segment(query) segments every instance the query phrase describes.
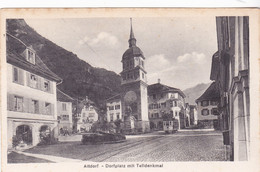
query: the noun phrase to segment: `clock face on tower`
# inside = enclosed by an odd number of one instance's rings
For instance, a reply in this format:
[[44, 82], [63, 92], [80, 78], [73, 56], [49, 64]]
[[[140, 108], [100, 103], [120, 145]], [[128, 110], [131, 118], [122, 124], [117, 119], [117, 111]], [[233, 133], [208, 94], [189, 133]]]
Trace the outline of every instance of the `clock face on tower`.
[[129, 91], [125, 94], [124, 99], [124, 101], [128, 103], [131, 103], [136, 101], [137, 100], [137, 96], [135, 92], [133, 91]]

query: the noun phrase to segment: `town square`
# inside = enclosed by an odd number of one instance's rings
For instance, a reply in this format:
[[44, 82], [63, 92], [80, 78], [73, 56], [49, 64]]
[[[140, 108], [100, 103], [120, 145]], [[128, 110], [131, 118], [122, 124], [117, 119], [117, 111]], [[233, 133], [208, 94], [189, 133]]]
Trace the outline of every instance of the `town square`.
[[72, 162], [172, 162], [203, 161], [248, 161], [250, 156], [250, 73], [249, 16], [229, 16], [173, 17], [162, 18], [128, 17], [116, 18], [62, 18], [54, 19], [14, 18], [6, 19], [6, 78], [7, 86], [6, 91], [7, 141], [7, 163], [11, 164], [22, 163], [49, 163]]

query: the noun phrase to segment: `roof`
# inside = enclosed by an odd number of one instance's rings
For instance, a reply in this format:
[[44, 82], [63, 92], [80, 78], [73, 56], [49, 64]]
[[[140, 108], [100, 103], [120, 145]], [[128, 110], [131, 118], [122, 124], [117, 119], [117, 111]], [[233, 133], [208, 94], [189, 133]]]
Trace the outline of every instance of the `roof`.
[[142, 56], [144, 58], [143, 52], [142, 51], [139, 47], [135, 46], [131, 46], [133, 47], [129, 47], [124, 53], [122, 59], [124, 59], [122, 60], [127, 59], [138, 56]]
[[179, 93], [183, 98], [187, 97], [185, 95], [180, 89], [172, 87], [158, 83], [150, 85], [148, 87], [148, 95], [150, 95], [154, 93], [165, 92], [170, 92]]
[[60, 82], [63, 80], [62, 79], [50, 70], [43, 62], [36, 52], [35, 59], [35, 64], [33, 64], [27, 61], [24, 53], [27, 48], [32, 49], [33, 49], [32, 46], [28, 46], [20, 40], [17, 38], [9, 34], [7, 34], [8, 38], [6, 42], [7, 49], [6, 51], [6, 55], [7, 63], [9, 63], [16, 66], [28, 71], [32, 72], [50, 80], [57, 81], [55, 82]]
[[140, 48], [136, 46], [136, 39], [135, 39], [133, 30], [132, 25], [132, 20], [130, 17], [130, 26], [131, 24], [130, 31], [130, 37], [128, 41], [129, 43], [129, 47], [124, 53], [122, 59], [123, 60], [138, 56], [142, 56], [144, 58], [143, 52], [142, 52]]
[[219, 51], [217, 51], [212, 57], [211, 70], [210, 79], [212, 80], [216, 80], [217, 78], [217, 77], [219, 70], [220, 59], [219, 58]]
[[197, 99], [196, 98], [196, 102], [206, 100], [219, 100], [220, 96], [220, 94], [219, 94], [216, 82], [213, 82], [201, 96]]
[[57, 89], [57, 100], [63, 102], [71, 102], [75, 101], [73, 98], [61, 91], [62, 90]]
[[119, 94], [117, 94], [105, 100], [106, 102], [116, 100], [121, 99], [121, 95]]

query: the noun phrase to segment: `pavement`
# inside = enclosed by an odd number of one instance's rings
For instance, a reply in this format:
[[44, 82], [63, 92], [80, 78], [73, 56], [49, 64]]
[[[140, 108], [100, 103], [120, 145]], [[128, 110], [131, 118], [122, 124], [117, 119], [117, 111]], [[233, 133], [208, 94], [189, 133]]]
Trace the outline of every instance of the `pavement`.
[[101, 162], [162, 162], [185, 161], [225, 161], [224, 146], [221, 132], [217, 131], [206, 130], [182, 131], [181, 130], [173, 134], [166, 134], [163, 132], [156, 132], [139, 135], [126, 135], [126, 142], [113, 144], [87, 145], [82, 145], [80, 141], [82, 135], [62, 136], [59, 138], [61, 142], [60, 144], [44, 146], [45, 147], [35, 147], [26, 151], [21, 151], [17, 152], [24, 155], [47, 160], [54, 162], [78, 162], [82, 161]]
[[29, 153], [21, 151], [12, 151], [26, 156], [28, 156], [33, 157], [41, 159], [43, 159], [54, 162], [58, 163], [63, 162], [80, 162], [83, 160], [75, 159], [67, 158], [55, 156], [41, 154]]

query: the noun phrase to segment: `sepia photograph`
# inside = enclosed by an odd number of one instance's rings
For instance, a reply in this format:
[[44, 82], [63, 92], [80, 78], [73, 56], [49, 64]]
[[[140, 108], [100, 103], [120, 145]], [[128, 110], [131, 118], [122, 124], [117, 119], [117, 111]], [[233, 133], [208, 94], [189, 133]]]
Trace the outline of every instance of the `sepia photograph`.
[[[144, 10], [125, 9], [127, 14], [117, 15], [124, 13], [124, 9], [103, 10], [103, 13], [88, 9], [80, 11], [58, 11], [44, 15], [43, 11], [27, 11], [20, 15], [8, 11], [2, 18], [2, 41], [5, 53], [1, 58], [2, 69], [1, 95], [2, 109], [2, 137], [2, 161], [6, 159], [6, 165], [31, 164], [80, 163], [82, 168], [106, 170], [106, 168], [146, 168], [163, 170], [164, 163], [193, 162], [207, 163], [212, 162], [227, 163], [246, 162], [250, 163], [259, 152], [258, 147], [252, 151], [259, 138], [258, 112], [252, 110], [252, 102], [258, 111], [258, 100], [253, 99], [253, 95], [259, 95], [258, 85], [252, 86], [252, 82], [258, 82], [260, 78], [255, 76], [259, 62], [257, 51], [259, 47], [259, 26], [251, 26], [258, 19], [248, 11], [239, 13], [235, 10], [225, 14], [225, 10], [218, 13], [213, 10], [205, 11], [196, 10], [190, 14], [188, 12], [169, 10], [165, 16], [159, 14]], [[255, 114], [251, 119], [251, 113]]]

